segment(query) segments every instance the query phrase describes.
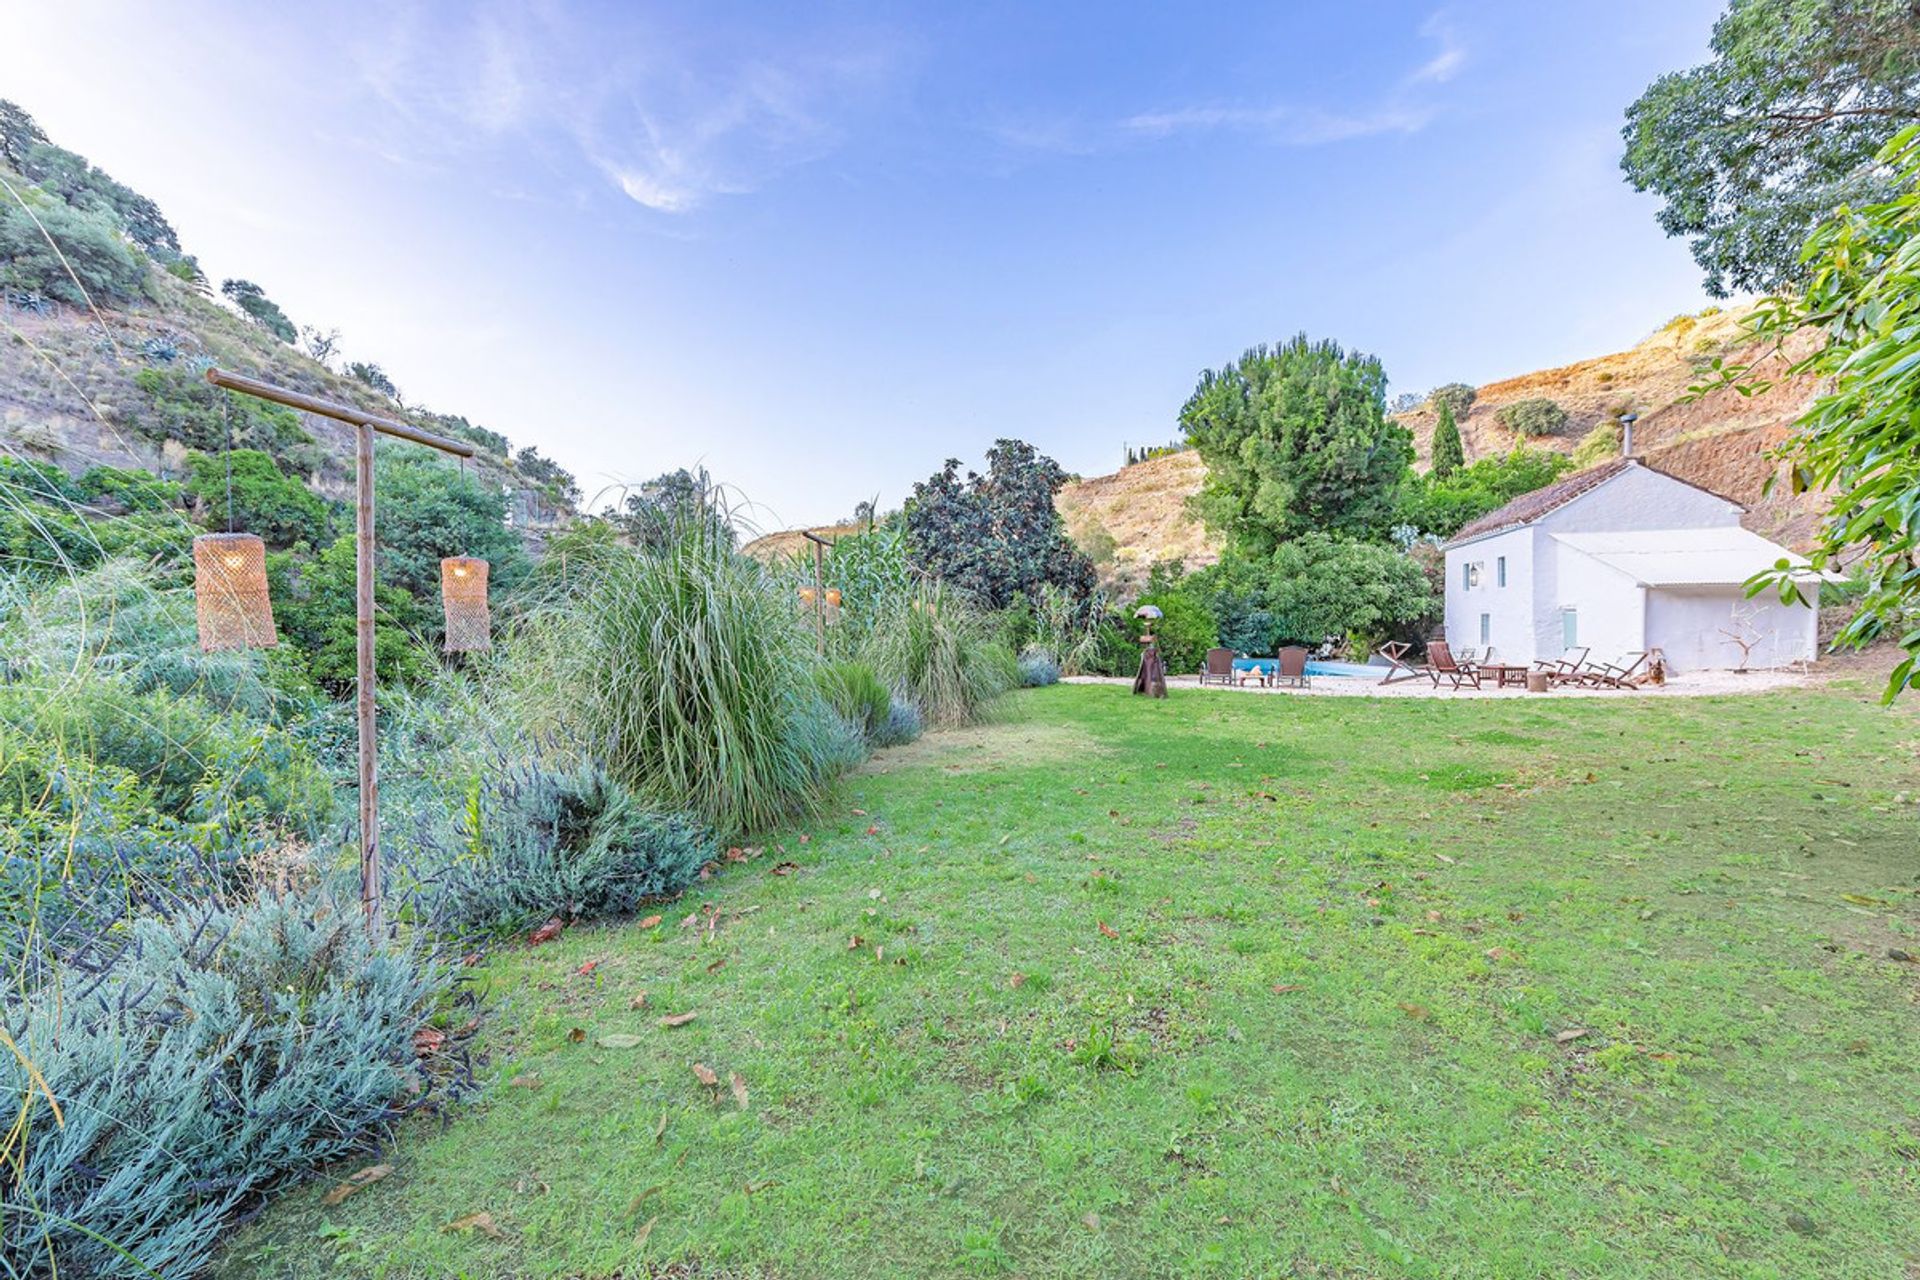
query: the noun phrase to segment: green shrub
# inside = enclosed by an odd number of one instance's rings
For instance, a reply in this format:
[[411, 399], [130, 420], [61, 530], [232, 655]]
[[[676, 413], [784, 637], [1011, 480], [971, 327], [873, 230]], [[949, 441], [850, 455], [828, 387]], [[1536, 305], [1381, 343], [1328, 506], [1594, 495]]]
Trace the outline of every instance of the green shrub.
[[134, 375], [134, 383], [147, 399], [146, 410], [135, 419], [134, 428], [149, 439], [178, 441], [189, 448], [215, 454], [229, 447], [259, 449], [269, 454], [291, 474], [303, 475], [319, 469], [325, 459], [293, 409], [250, 396], [219, 391], [191, 368], [173, 365], [143, 369]]
[[905, 696], [894, 695], [890, 697], [887, 719], [869, 736], [870, 745], [879, 748], [903, 745], [919, 738], [923, 730], [922, 716], [917, 706]]
[[1538, 397], [1516, 401], [1501, 407], [1495, 414], [1496, 420], [1503, 426], [1522, 437], [1534, 437], [1555, 434], [1564, 428], [1568, 420], [1568, 412], [1552, 399]]
[[143, 918], [106, 972], [71, 972], [27, 998], [9, 996], [2, 1012], [20, 1051], [0, 1053], [0, 1090], [21, 1108], [6, 1178], [0, 1178], [0, 1251], [12, 1275], [68, 1275], [110, 1280], [195, 1275], [207, 1261], [221, 1221], [242, 1202], [294, 1174], [354, 1150], [396, 1117], [414, 1068], [413, 1035], [444, 983], [442, 971], [417, 956], [370, 948], [357, 908], [315, 893], [231, 907], [206, 906], [172, 921]]
[[1435, 606], [1432, 588], [1418, 564], [1395, 548], [1340, 539], [1324, 534], [1311, 534], [1279, 547], [1272, 561], [1268, 606], [1276, 618], [1278, 639], [1315, 645], [1330, 637], [1359, 637], [1369, 649], [1398, 630], [1425, 620]]
[[231, 523], [234, 530], [256, 534], [273, 547], [287, 547], [303, 542], [318, 547], [325, 543], [330, 521], [329, 507], [298, 479], [286, 476], [268, 453], [253, 449], [237, 449], [219, 454], [195, 453], [189, 455], [183, 493], [200, 506], [209, 525], [221, 529]]
[[[38, 203], [31, 214], [12, 200], [0, 205], [0, 285], [47, 295], [75, 305], [85, 305], [90, 295], [98, 303], [129, 301], [138, 296], [145, 273], [144, 267], [123, 239], [111, 215], [76, 210], [60, 202]], [[60, 247], [57, 254], [47, 237]]]
[[522, 929], [549, 918], [596, 918], [631, 912], [647, 897], [675, 893], [694, 881], [702, 866], [719, 855], [711, 830], [688, 816], [651, 810], [625, 788], [591, 765], [560, 773], [529, 763], [492, 767], [473, 784], [455, 827], [432, 836], [415, 860], [426, 916], [439, 929], [505, 931]]
[[1061, 677], [1060, 666], [1051, 653], [1042, 648], [1030, 647], [1019, 655], [1018, 666], [1021, 687], [1040, 687], [1058, 683]]
[[258, 285], [247, 280], [229, 279], [222, 283], [221, 292], [229, 299], [254, 323], [288, 345], [294, 344], [298, 337], [298, 328], [277, 304], [267, 297]]
[[886, 687], [866, 664], [851, 661], [828, 664], [817, 673], [820, 689], [828, 704], [868, 740], [888, 721], [891, 699]]
[[1620, 455], [1623, 439], [1623, 429], [1618, 419], [1609, 419], [1598, 424], [1582, 437], [1572, 454], [1574, 468], [1583, 468], [1607, 461]]
[[859, 653], [878, 675], [907, 696], [930, 723], [945, 725], [962, 724], [976, 720], [990, 703], [1017, 683], [1018, 675], [1013, 652], [993, 639], [972, 606], [937, 582], [922, 581], [885, 601], [892, 620], [872, 629]]
[[1441, 385], [1428, 394], [1427, 402], [1437, 410], [1443, 407], [1449, 408], [1456, 419], [1466, 416], [1477, 398], [1477, 390], [1467, 384], [1455, 382]]
[[650, 803], [693, 811], [725, 835], [767, 825], [814, 804], [822, 785], [857, 751], [844, 725], [824, 704], [814, 680], [814, 640], [802, 623], [789, 582], [714, 535], [710, 521], [690, 520], [657, 552], [608, 546], [571, 568], [566, 592], [532, 610], [517, 643], [525, 716], [586, 756], [603, 761], [610, 773]]
[[1197, 672], [1203, 664], [1206, 651], [1218, 644], [1217, 624], [1201, 602], [1169, 582], [1156, 572], [1155, 577], [1164, 579], [1159, 585], [1150, 580], [1148, 593], [1141, 597], [1137, 604], [1157, 606], [1164, 616], [1151, 622], [1136, 618], [1132, 620], [1132, 633], [1136, 640], [1149, 628], [1155, 636], [1163, 664], [1170, 675]]

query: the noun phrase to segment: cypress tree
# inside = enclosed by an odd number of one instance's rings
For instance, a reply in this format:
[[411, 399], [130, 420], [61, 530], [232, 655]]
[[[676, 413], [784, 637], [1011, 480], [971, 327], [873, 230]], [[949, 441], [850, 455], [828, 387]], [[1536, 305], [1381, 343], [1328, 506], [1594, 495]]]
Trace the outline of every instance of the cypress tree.
[[1451, 404], [1442, 400], [1431, 446], [1432, 465], [1430, 474], [1437, 479], [1445, 479], [1464, 464], [1464, 449]]

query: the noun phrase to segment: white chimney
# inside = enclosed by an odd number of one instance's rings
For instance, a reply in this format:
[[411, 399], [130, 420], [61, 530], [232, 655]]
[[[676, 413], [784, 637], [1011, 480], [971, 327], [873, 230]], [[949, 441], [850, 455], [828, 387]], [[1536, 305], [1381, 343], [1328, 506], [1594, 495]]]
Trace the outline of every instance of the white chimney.
[[1622, 429], [1622, 457], [1633, 457], [1633, 429], [1638, 417], [1636, 413], [1628, 412], [1620, 415], [1618, 420]]

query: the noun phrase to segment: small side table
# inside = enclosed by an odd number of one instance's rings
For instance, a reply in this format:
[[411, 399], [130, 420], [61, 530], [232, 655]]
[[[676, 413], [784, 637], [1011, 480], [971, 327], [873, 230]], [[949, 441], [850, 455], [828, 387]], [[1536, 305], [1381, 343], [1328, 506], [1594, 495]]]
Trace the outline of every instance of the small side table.
[[1491, 678], [1496, 688], [1505, 687], [1520, 687], [1526, 685], [1527, 667], [1508, 664], [1486, 664], [1477, 668], [1482, 676]]

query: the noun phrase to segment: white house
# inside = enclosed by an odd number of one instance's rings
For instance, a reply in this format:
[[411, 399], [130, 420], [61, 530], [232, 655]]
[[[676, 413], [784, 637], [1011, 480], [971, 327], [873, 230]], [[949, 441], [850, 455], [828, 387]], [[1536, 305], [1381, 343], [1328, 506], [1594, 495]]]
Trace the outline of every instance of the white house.
[[[1568, 647], [1587, 646], [1597, 660], [1611, 661], [1635, 651], [1660, 648], [1671, 671], [1742, 666], [1742, 648], [1728, 632], [1750, 641], [1752, 667], [1775, 666], [1816, 656], [1817, 609], [1780, 602], [1776, 592], [1746, 599], [1744, 581], [1783, 558], [1804, 568], [1806, 560], [1740, 526], [1743, 507], [1629, 456], [1569, 476], [1467, 524], [1446, 547], [1445, 633], [1452, 648], [1495, 649], [1499, 661], [1516, 664], [1557, 657]], [[1816, 582], [1809, 569], [1806, 596], [1814, 600]]]

